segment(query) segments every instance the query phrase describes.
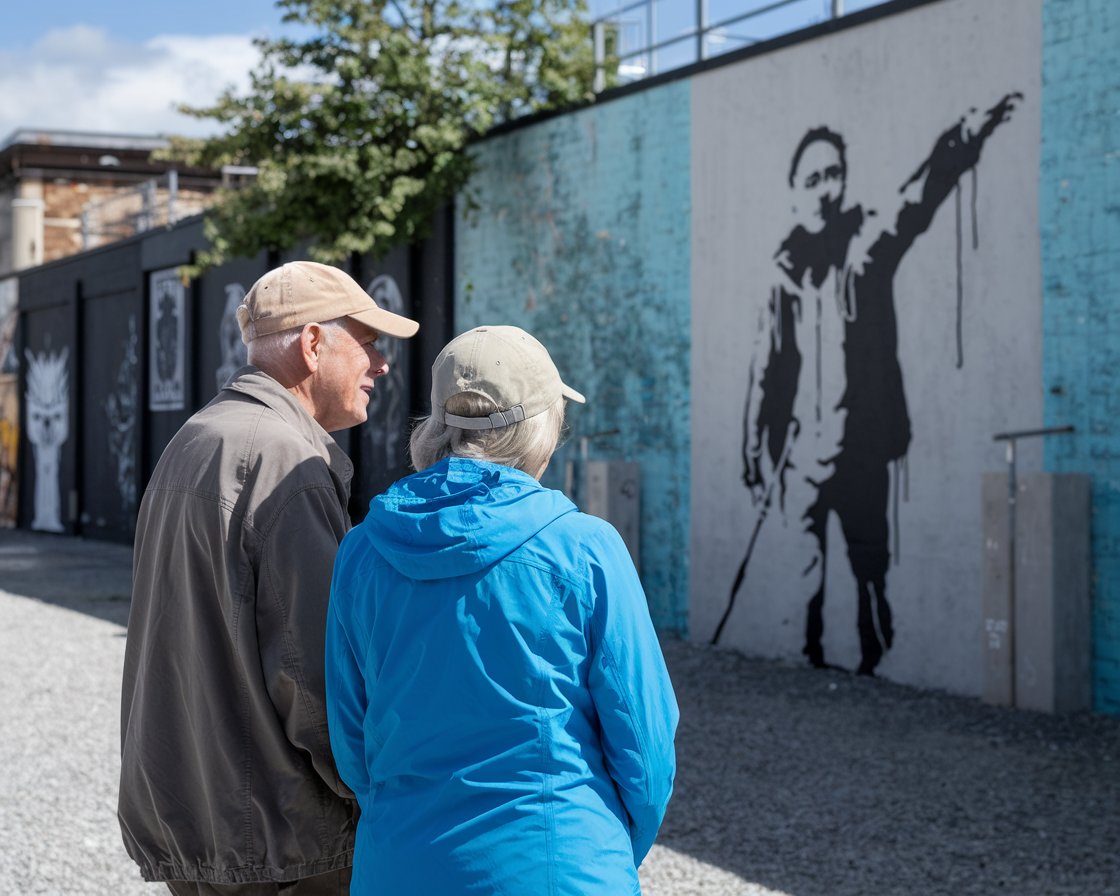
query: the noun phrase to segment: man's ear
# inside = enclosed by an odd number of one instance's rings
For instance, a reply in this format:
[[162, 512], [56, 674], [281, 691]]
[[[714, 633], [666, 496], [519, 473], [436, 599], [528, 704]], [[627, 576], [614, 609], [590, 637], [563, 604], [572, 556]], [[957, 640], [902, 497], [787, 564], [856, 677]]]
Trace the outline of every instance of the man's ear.
[[325, 333], [323, 327], [318, 323], [308, 323], [301, 329], [299, 344], [304, 365], [310, 373], [316, 372], [325, 341]]

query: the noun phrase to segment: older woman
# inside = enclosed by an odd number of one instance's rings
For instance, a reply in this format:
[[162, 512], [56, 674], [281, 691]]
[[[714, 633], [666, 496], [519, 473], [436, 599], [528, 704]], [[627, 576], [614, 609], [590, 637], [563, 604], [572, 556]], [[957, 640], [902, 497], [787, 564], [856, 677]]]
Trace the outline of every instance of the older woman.
[[373, 500], [366, 520], [346, 536], [337, 555], [328, 618], [326, 675], [330, 737], [339, 771], [361, 803], [352, 892], [379, 896], [444, 894], [638, 894], [637, 868], [653, 842], [673, 788], [677, 706], [638, 577], [621, 537], [607, 522], [581, 513], [565, 496], [540, 484], [563, 427], [565, 399], [583, 403], [583, 396], [563, 383], [545, 347], [516, 326], [474, 328], [449, 342], [433, 364], [432, 413], [413, 430], [410, 449], [415, 472]]

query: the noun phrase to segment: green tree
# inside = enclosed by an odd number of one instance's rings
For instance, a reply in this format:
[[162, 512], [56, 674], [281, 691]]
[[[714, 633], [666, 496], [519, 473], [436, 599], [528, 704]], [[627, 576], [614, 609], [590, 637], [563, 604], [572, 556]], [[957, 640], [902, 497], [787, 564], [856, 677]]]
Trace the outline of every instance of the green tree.
[[256, 166], [259, 175], [246, 186], [223, 191], [204, 219], [210, 247], [185, 273], [188, 277], [231, 257], [251, 257], [265, 249], [282, 251], [303, 243], [317, 260], [337, 264], [355, 253], [381, 255], [393, 246], [423, 236], [436, 211], [467, 186], [473, 167], [467, 144], [500, 123], [527, 114], [591, 101], [594, 65], [585, 0], [313, 0], [277, 0], [285, 22], [303, 37], [257, 40], [262, 56], [245, 97], [227, 91], [210, 107], [181, 107], [190, 115], [219, 122], [219, 136], [198, 140], [176, 138], [163, 157], [211, 169], [227, 165]]

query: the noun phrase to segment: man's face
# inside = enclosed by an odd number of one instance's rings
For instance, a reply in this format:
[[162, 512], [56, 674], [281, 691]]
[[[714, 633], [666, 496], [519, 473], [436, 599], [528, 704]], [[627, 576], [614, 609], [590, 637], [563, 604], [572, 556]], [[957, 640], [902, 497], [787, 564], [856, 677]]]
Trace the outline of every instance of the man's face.
[[795, 212], [799, 224], [811, 233], [819, 233], [839, 212], [842, 204], [845, 182], [845, 172], [839, 151], [832, 143], [822, 140], [816, 140], [808, 145], [803, 151], [793, 178], [794, 204]]
[[374, 345], [378, 334], [346, 318], [343, 327], [326, 329], [326, 342], [320, 354], [319, 366], [315, 374], [315, 418], [327, 432], [339, 431], [365, 422], [368, 415], [368, 407], [375, 380], [388, 372], [389, 366], [384, 356]]

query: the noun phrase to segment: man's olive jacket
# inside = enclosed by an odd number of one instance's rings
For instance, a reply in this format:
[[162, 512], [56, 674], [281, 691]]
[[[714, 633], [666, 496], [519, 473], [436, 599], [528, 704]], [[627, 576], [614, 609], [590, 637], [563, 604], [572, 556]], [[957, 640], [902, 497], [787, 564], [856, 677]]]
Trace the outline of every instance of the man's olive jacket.
[[214, 400], [188, 420], [167, 446], [145, 492], [137, 522], [133, 589], [122, 686], [122, 762], [118, 813], [126, 848], [147, 880], [180, 879], [224, 883], [299, 879], [351, 865], [357, 808], [332, 761], [324, 705], [324, 631], [332, 567], [338, 544], [350, 525], [346, 510], [352, 466], [339, 447], [289, 392], [260, 370], [248, 366], [234, 375]]

